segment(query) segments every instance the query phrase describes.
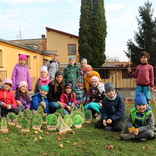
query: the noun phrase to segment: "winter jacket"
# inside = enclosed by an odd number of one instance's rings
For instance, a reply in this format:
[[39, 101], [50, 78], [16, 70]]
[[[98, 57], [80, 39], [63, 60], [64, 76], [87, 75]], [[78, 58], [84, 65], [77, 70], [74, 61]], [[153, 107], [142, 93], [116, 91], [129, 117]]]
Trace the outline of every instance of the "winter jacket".
[[31, 81], [31, 80], [29, 72], [28, 67], [27, 65], [23, 66], [19, 65], [21, 64], [16, 64], [13, 70], [12, 75], [12, 85], [13, 83], [12, 88], [12, 90], [16, 90], [17, 87], [18, 89], [20, 81], [26, 81], [28, 84], [28, 90], [32, 90]]
[[132, 71], [130, 74], [134, 77], [136, 78], [136, 84], [143, 87], [143, 86], [147, 86], [154, 87], [154, 75], [153, 66], [152, 66], [148, 64], [142, 64], [138, 65], [135, 72]]
[[55, 94], [54, 89], [54, 85], [51, 83], [53, 82], [49, 83], [48, 87], [49, 85], [49, 91], [47, 97], [48, 97], [48, 101], [51, 102], [55, 102], [60, 101], [60, 96], [62, 93], [62, 88], [60, 84], [58, 84], [57, 91]]
[[30, 109], [33, 110], [37, 110], [39, 106], [39, 104], [42, 100], [43, 101], [46, 103], [46, 109], [43, 111], [48, 114], [49, 114], [49, 103], [47, 98], [46, 96], [43, 100], [41, 95], [40, 92], [39, 92], [37, 93], [36, 94], [32, 96], [31, 107]]
[[[37, 91], [38, 93], [41, 86], [40, 82], [40, 78], [39, 78], [36, 83], [35, 86], [34, 92], [36, 95]], [[49, 79], [45, 82], [48, 82], [48, 84], [45, 85], [48, 85], [49, 84], [50, 80]]]
[[86, 93], [84, 89], [81, 89], [76, 86], [78, 85], [74, 85], [73, 88], [73, 92], [75, 92], [77, 101], [78, 101], [78, 104], [82, 104], [81, 103], [86, 101]]
[[[154, 128], [154, 116], [152, 110], [147, 110], [149, 111], [145, 112], [144, 117], [143, 115], [142, 126], [137, 128], [139, 129], [139, 132], [142, 132], [148, 130], [153, 130]], [[130, 114], [126, 122], [128, 128], [132, 128], [130, 127], [135, 126], [135, 121], [136, 113], [137, 109], [135, 108], [134, 108], [130, 110]]]
[[102, 105], [102, 119], [105, 120], [110, 119], [114, 121], [118, 120], [119, 119], [124, 119], [125, 117], [125, 104], [123, 99], [117, 91], [116, 94], [117, 94], [115, 99], [113, 100], [111, 100], [107, 98], [104, 99]]
[[66, 83], [71, 82], [74, 84], [75, 84], [78, 77], [80, 77], [80, 69], [76, 64], [72, 66], [69, 64], [68, 65], [65, 69], [64, 72], [64, 78]]
[[27, 109], [26, 108], [30, 109], [31, 105], [31, 99], [29, 94], [28, 93], [28, 97], [26, 101], [21, 95], [19, 98], [20, 99], [16, 99], [16, 95], [15, 94], [15, 99], [21, 102], [23, 105], [23, 109]]
[[47, 66], [48, 72], [51, 80], [54, 80], [56, 71], [58, 71], [60, 67], [60, 63], [58, 61], [54, 61], [53, 59], [49, 61], [48, 61], [45, 66]]
[[60, 98], [60, 102], [64, 103], [65, 107], [69, 101], [70, 102], [76, 104], [78, 103], [76, 99], [73, 94], [70, 94], [70, 100], [68, 99], [68, 95], [66, 94], [61, 94]]
[[97, 76], [99, 79], [100, 82], [101, 80], [99, 73], [95, 71], [91, 71], [91, 75], [89, 76], [85, 74], [84, 76], [84, 80], [87, 93], [88, 91], [88, 90], [91, 85], [91, 81], [90, 81], [93, 76]]
[[10, 105], [11, 106], [11, 110], [12, 109], [18, 108], [17, 107], [16, 101], [14, 97], [14, 93], [8, 90], [0, 89], [0, 105], [1, 107], [1, 103], [4, 102], [6, 104]]

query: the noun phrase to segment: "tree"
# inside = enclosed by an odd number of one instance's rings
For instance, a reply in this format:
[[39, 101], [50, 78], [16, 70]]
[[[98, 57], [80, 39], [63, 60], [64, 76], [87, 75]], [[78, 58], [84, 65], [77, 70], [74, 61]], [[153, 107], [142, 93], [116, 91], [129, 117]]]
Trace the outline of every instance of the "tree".
[[138, 27], [138, 32], [134, 32], [134, 37], [135, 43], [133, 43], [132, 39], [129, 39], [127, 43], [128, 50], [126, 51], [125, 52], [126, 56], [129, 57], [130, 57], [130, 51], [131, 53], [131, 60], [135, 65], [140, 64], [139, 55], [141, 51], [146, 51], [150, 54], [151, 58], [148, 62], [154, 66], [155, 66], [156, 62], [156, 41], [156, 18], [153, 17], [154, 8], [153, 10], [152, 7], [152, 3], [151, 3], [147, 1], [147, 2], [144, 3], [144, 6], [140, 6], [138, 10], [140, 19], [138, 18], [137, 17]]
[[91, 64], [93, 68], [100, 67], [104, 63], [105, 57], [104, 53], [105, 51], [105, 40], [107, 32], [106, 31], [105, 8], [104, 10], [104, 0], [81, 0], [81, 13], [80, 20], [79, 39], [79, 50], [80, 58], [87, 58], [89, 64]]
[[91, 46], [91, 37], [92, 39], [91, 30], [91, 25], [90, 27], [91, 21], [91, 0], [81, 0], [81, 7], [80, 24], [79, 33], [79, 37], [78, 44], [79, 42], [79, 47], [80, 61], [82, 58], [86, 58], [88, 59], [88, 63], [90, 63], [92, 59], [92, 52], [90, 44]]

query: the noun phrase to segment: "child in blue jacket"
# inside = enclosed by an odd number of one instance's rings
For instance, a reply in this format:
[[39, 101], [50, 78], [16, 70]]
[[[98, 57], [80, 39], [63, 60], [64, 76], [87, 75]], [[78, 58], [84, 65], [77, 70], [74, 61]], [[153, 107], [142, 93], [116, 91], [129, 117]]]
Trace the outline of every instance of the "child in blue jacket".
[[95, 126], [97, 128], [103, 128], [108, 131], [112, 131], [110, 130], [117, 131], [122, 131], [122, 127], [124, 123], [125, 115], [125, 106], [123, 98], [119, 95], [119, 93], [115, 91], [114, 86], [110, 83], [106, 83], [105, 86], [106, 97], [103, 101], [102, 106], [102, 119], [97, 122]]
[[40, 87], [40, 91], [34, 95], [32, 96], [31, 107], [32, 113], [34, 114], [36, 113], [39, 106], [42, 106], [43, 109], [45, 114], [49, 114], [49, 103], [46, 95], [48, 94], [49, 90], [49, 86], [47, 85], [43, 85]]

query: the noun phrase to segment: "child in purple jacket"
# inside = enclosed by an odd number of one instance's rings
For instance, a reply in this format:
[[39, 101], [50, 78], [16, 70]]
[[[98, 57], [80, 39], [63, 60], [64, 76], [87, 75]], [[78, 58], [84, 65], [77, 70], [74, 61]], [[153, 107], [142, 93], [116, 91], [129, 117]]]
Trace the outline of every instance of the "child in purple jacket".
[[12, 90], [16, 90], [20, 87], [19, 86], [20, 81], [26, 81], [28, 85], [28, 89], [29, 91], [32, 90], [31, 81], [29, 72], [28, 67], [26, 64], [27, 58], [25, 54], [21, 54], [19, 57], [19, 63], [15, 65], [15, 66], [12, 73], [12, 81], [13, 87], [12, 85]]
[[19, 106], [20, 112], [22, 112], [26, 109], [30, 109], [31, 103], [30, 95], [28, 94], [27, 89], [28, 91], [28, 86], [27, 82], [23, 81], [20, 81], [19, 87], [17, 91], [16, 89], [16, 93], [15, 97], [17, 104], [18, 108]]

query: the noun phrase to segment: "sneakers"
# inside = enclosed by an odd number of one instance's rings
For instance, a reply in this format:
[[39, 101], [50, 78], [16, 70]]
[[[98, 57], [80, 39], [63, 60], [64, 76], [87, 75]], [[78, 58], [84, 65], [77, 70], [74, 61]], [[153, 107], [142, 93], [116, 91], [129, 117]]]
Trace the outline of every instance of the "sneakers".
[[111, 126], [107, 126], [103, 129], [106, 131], [112, 131], [112, 127]]
[[95, 119], [101, 119], [102, 115], [100, 112], [96, 117]]
[[121, 134], [120, 137], [121, 140], [128, 140], [132, 138], [136, 138], [135, 137], [133, 134], [127, 133], [129, 134]]

